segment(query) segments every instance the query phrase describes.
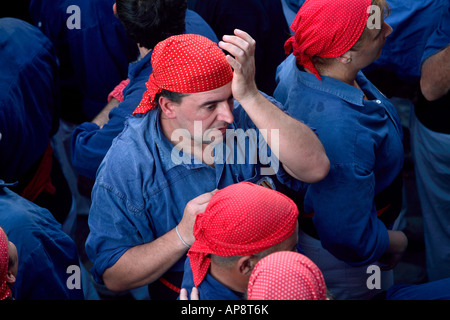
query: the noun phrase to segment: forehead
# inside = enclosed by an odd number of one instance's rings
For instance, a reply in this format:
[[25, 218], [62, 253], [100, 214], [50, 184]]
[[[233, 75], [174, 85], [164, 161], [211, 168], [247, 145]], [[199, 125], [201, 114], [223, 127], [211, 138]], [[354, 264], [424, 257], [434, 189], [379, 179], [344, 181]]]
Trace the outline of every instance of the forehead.
[[183, 98], [182, 103], [188, 104], [193, 103], [199, 105], [211, 103], [216, 102], [225, 101], [229, 99], [232, 93], [231, 86], [231, 81], [229, 83], [219, 88], [208, 91], [201, 92], [195, 93], [191, 93], [187, 96]]

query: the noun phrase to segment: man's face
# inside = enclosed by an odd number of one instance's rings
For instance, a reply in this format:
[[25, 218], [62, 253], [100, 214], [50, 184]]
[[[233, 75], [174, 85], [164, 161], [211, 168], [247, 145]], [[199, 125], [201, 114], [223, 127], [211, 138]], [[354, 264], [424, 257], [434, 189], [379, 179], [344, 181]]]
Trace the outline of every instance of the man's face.
[[224, 86], [210, 91], [190, 94], [182, 99], [181, 103], [173, 109], [177, 117], [172, 118], [175, 129], [184, 129], [189, 132], [191, 140], [204, 144], [208, 144], [222, 140], [226, 132], [227, 126], [234, 121], [233, 112], [233, 99], [231, 89], [231, 82]]

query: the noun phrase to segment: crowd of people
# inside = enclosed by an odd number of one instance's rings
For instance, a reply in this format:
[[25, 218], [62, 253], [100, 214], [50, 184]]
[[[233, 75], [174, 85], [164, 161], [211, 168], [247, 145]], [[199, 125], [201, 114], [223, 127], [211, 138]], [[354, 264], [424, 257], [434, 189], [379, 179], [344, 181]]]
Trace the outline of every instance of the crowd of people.
[[[75, 5], [67, 0], [33, 0], [0, 21], [0, 299], [29, 300], [80, 300], [101, 299], [96, 288], [116, 293], [128, 292], [136, 299], [167, 300], [397, 300], [450, 299], [450, 2], [446, 0], [244, 0], [80, 0]], [[423, 284], [395, 283], [393, 272], [408, 248], [408, 234], [398, 227], [406, 209], [403, 176], [406, 138], [410, 142], [423, 220], [427, 278]], [[92, 268], [86, 269], [77, 247], [77, 216], [88, 215], [89, 233], [82, 243]], [[401, 91], [411, 104], [409, 123], [406, 127], [391, 99]], [[368, 285], [368, 270], [378, 270], [374, 285]]]

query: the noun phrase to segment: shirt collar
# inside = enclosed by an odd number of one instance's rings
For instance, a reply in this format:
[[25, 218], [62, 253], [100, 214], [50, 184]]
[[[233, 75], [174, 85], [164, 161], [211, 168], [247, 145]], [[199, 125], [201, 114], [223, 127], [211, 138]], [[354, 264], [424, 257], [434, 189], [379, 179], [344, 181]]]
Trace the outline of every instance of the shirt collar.
[[173, 150], [175, 152], [175, 146], [167, 139], [163, 133], [160, 121], [160, 116], [161, 112], [159, 108], [150, 111], [145, 115], [151, 117], [150, 121], [150, 125], [152, 129], [152, 134], [151, 136], [154, 140], [161, 162], [163, 168], [166, 172], [171, 169], [179, 165], [181, 165], [189, 169], [192, 169], [207, 166], [207, 165], [201, 162], [192, 155], [188, 153], [179, 152], [178, 154], [172, 155]]
[[1, 188], [8, 187], [13, 187], [17, 185], [19, 183], [17, 182], [11, 183], [7, 183], [0, 179], [0, 186]]
[[148, 67], [151, 63], [151, 58], [153, 50], [149, 51], [144, 57], [134, 62], [130, 63], [129, 67], [128, 76], [130, 79], [134, 79], [136, 76], [140, 74], [141, 70], [142, 70]]
[[[296, 70], [297, 80], [306, 86], [316, 90], [336, 96], [352, 104], [362, 106], [364, 105], [363, 100], [363, 92], [360, 90], [348, 84], [336, 79], [326, 76], [322, 76], [322, 80], [319, 80], [314, 74], [299, 70], [296, 66], [296, 61], [295, 56], [291, 55], [292, 59], [291, 63], [295, 64], [294, 65], [294, 70]], [[362, 73], [360, 71], [357, 76], [357, 81], [361, 77]]]

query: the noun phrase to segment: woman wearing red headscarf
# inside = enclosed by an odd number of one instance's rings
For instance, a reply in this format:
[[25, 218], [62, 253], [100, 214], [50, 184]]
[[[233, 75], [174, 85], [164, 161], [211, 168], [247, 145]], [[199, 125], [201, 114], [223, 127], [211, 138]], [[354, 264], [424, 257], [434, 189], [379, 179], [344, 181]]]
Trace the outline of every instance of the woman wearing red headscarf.
[[[402, 189], [401, 171], [403, 164], [402, 130], [400, 120], [394, 106], [367, 79], [360, 70], [376, 60], [380, 54], [386, 38], [393, 30], [384, 22], [387, 6], [385, 0], [307, 0], [300, 9], [291, 27], [295, 34], [285, 44], [286, 53], [293, 52], [279, 68], [277, 75], [278, 86], [274, 94], [275, 98], [284, 104], [290, 114], [315, 129], [330, 159], [331, 167], [328, 176], [320, 182], [307, 186], [304, 201], [304, 213], [300, 222], [301, 230], [299, 240], [308, 257], [317, 264], [324, 275], [327, 286], [336, 299], [368, 299], [392, 284], [392, 271], [380, 271], [393, 268], [406, 248], [407, 240], [403, 232], [390, 230], [401, 209]], [[380, 265], [381, 269], [368, 267], [374, 264]]]

